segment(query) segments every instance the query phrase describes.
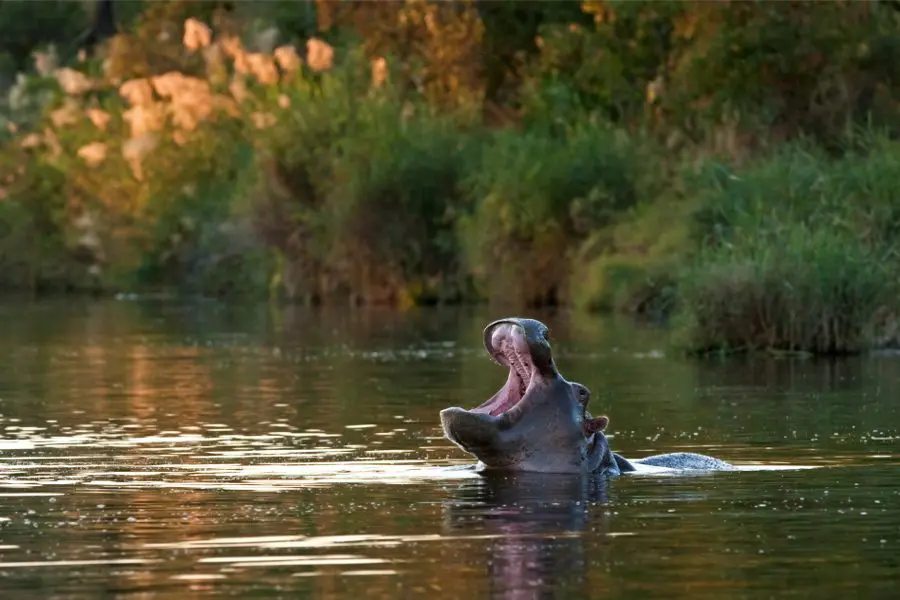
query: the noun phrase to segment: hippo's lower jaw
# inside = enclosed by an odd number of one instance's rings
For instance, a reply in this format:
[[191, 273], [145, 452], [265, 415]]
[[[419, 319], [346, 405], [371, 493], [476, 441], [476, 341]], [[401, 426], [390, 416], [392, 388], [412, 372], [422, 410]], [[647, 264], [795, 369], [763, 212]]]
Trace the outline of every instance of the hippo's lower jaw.
[[458, 407], [447, 408], [440, 413], [443, 430], [447, 438], [462, 449], [476, 456], [487, 469], [496, 469], [543, 472], [586, 472], [615, 466], [603, 430], [608, 422], [606, 417], [591, 418], [586, 409], [590, 393], [584, 385], [567, 382], [558, 372], [553, 360], [546, 326], [537, 320], [509, 318], [492, 322], [484, 331], [485, 346], [492, 358], [509, 370], [507, 381], [499, 391], [478, 407], [468, 410]]

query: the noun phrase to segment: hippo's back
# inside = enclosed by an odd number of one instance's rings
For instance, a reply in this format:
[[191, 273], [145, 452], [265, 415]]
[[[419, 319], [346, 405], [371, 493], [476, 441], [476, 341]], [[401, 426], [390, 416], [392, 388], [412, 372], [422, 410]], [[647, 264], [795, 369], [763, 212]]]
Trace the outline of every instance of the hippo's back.
[[640, 459], [633, 459], [629, 462], [645, 465], [667, 468], [677, 470], [734, 470], [733, 466], [726, 462], [712, 457], [695, 453], [685, 452], [676, 452], [650, 456]]

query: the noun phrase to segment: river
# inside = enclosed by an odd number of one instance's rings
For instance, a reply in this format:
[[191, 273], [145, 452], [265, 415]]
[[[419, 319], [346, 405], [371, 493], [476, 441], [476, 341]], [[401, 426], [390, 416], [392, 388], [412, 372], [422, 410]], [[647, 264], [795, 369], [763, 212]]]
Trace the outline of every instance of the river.
[[679, 449], [705, 453], [758, 469], [690, 476], [626, 476], [615, 478], [556, 476], [481, 477], [461, 467], [473, 461], [441, 436], [438, 412], [449, 405], [473, 407], [495, 392], [507, 377], [480, 346], [484, 324], [506, 314], [488, 309], [348, 310], [154, 301], [52, 300], [37, 302], [0, 300], [0, 598], [206, 598], [210, 597], [370, 598], [805, 598], [890, 597], [898, 588], [900, 560], [900, 357], [886, 356], [810, 360], [779, 358], [685, 359], [668, 350], [665, 331], [605, 318], [563, 312], [533, 315], [549, 324], [561, 373], [592, 388], [591, 412], [610, 415], [610, 445], [629, 458]]

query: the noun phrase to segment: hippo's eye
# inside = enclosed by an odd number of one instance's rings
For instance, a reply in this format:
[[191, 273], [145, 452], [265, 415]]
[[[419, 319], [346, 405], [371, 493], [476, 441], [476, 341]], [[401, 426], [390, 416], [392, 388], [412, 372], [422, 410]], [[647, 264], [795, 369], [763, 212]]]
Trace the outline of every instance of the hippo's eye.
[[547, 342], [551, 342], [551, 339], [550, 330], [546, 328], [542, 331], [542, 334], [544, 338]]

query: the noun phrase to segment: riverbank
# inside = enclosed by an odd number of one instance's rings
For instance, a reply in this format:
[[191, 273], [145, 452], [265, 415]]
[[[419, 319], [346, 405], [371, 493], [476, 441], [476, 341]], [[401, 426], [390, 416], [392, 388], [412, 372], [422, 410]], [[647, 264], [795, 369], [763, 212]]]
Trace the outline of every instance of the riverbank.
[[[859, 40], [887, 38], [883, 15], [852, 7], [822, 9], [808, 30], [810, 50], [773, 74], [764, 42], [786, 47], [801, 9], [743, 4], [731, 14], [707, 3], [581, 3], [573, 13], [531, 2], [543, 21], [528, 43], [498, 37], [497, 15], [468, 3], [398, 3], [392, 7], [318, 5], [315, 35], [291, 39], [206, 3], [171, 2], [149, 8], [93, 58], [65, 65], [44, 52], [10, 92], [9, 119], [0, 162], [0, 286], [14, 290], [108, 293], [171, 291], [203, 295], [275, 298], [293, 302], [411, 305], [468, 302], [501, 302], [525, 307], [556, 304], [672, 321], [678, 345], [693, 353], [773, 349], [837, 354], [896, 343], [899, 209], [893, 196], [900, 150], [893, 127], [896, 104], [876, 58], [889, 49]], [[734, 64], [733, 48], [708, 50], [701, 61], [690, 52], [728, 38], [751, 56]], [[505, 67], [480, 62], [481, 49], [499, 44], [511, 53]], [[873, 96], [821, 96], [832, 85], [844, 91], [869, 86]], [[806, 74], [809, 60], [825, 66], [816, 80]], [[665, 33], [662, 47], [650, 38], [649, 25]], [[632, 38], [644, 54], [622, 44]], [[374, 25], [360, 30], [362, 15]]]

